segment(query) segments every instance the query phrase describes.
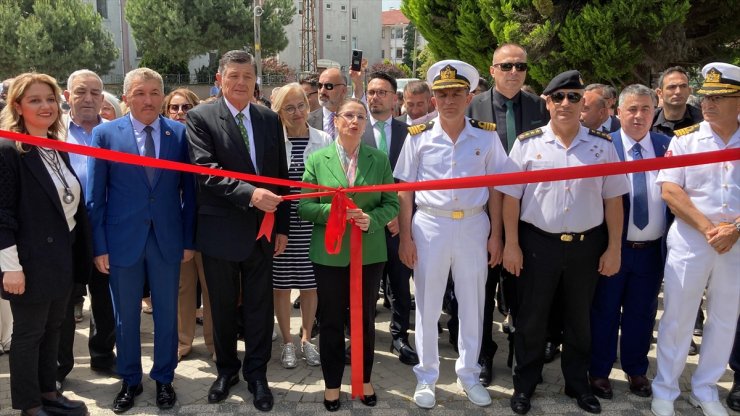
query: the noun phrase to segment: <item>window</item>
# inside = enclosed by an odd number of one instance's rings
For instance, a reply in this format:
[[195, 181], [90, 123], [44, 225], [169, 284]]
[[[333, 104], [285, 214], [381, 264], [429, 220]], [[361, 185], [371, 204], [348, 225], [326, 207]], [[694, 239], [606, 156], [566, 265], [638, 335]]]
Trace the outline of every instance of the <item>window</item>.
[[385, 55], [385, 50], [382, 50], [381, 53], [381, 59], [384, 59], [386, 54]]
[[357, 7], [353, 7], [351, 11], [351, 19], [354, 20], [358, 20], [358, 11]]
[[341, 35], [340, 38], [341, 41], [346, 42], [347, 40], [347, 36], [345, 35]]
[[403, 32], [404, 32], [403, 28], [396, 28], [395, 31], [395, 39], [403, 39]]
[[302, 0], [298, 2], [298, 4], [297, 11], [299, 15], [302, 15], [303, 13], [304, 1]]
[[325, 8], [325, 9], [330, 10], [331, 8], [331, 3], [326, 3]]
[[346, 5], [342, 4], [344, 5], [340, 5], [340, 11], [346, 12]]
[[325, 37], [327, 41], [331, 41], [332, 39], [332, 35], [330, 34], [326, 34], [326, 36]]
[[108, 19], [108, 15], [107, 0], [96, 0], [96, 5], [97, 11], [103, 19]]
[[384, 27], [381, 31], [381, 38], [385, 39], [386, 30]]
[[354, 49], [358, 49], [358, 41], [356, 36], [354, 36], [352, 37], [352, 41], [351, 48]]
[[397, 48], [396, 51], [396, 56], [394, 56], [398, 59], [402, 59], [403, 57], [403, 49], [401, 48]]

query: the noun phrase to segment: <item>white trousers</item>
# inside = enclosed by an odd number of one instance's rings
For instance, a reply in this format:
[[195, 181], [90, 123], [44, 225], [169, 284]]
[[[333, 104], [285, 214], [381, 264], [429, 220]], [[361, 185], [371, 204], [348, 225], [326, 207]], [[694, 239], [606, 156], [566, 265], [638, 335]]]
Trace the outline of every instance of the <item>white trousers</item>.
[[437, 323], [441, 314], [443, 298], [450, 269], [453, 277], [455, 294], [458, 301], [459, 331], [458, 340], [459, 357], [455, 367], [457, 375], [466, 386], [479, 382], [480, 367], [477, 362], [481, 344], [483, 311], [487, 273], [487, 241], [491, 225], [486, 214], [482, 213], [460, 220], [433, 216], [418, 211], [413, 218], [412, 234], [416, 247], [418, 259], [414, 272], [415, 296], [416, 301], [415, 344], [420, 363], [414, 369], [418, 383], [435, 384], [439, 376], [439, 362]]
[[716, 383], [725, 371], [734, 342], [740, 302], [740, 241], [727, 253], [720, 255], [708, 244], [702, 234], [681, 220], [677, 218], [668, 233], [668, 256], [665, 268], [664, 285], [664, 311], [659, 326], [657, 344], [657, 373], [652, 385], [654, 398], [674, 401], [680, 394], [679, 379], [685, 366], [697, 312], [704, 288], [708, 288], [706, 294], [707, 319], [705, 323], [698, 365], [691, 379], [692, 392], [696, 398], [702, 401], [719, 401]]

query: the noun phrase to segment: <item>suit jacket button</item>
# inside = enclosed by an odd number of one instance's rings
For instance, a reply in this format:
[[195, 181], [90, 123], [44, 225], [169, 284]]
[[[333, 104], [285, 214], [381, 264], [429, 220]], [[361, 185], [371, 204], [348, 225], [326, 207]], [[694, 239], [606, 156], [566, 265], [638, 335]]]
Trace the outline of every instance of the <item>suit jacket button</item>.
[[53, 237], [47, 237], [47, 242], [49, 243], [53, 243], [54, 241]]

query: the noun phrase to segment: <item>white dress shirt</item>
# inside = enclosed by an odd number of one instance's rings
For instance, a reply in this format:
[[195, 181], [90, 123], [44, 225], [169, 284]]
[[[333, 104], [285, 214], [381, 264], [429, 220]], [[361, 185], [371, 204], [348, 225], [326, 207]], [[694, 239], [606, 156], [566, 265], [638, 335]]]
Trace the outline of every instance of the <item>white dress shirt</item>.
[[251, 123], [250, 108], [251, 103], [246, 106], [245, 108], [240, 111], [234, 106], [226, 99], [224, 100], [233, 117], [238, 127], [239, 121], [236, 117], [240, 113], [244, 114], [243, 122], [245, 126], [248, 133], [249, 147], [249, 155], [253, 165], [257, 174], [259, 174], [258, 165], [257, 166], [255, 147], [255, 141], [253, 128]]
[[[630, 186], [630, 194], [623, 197], [630, 198], [630, 209], [627, 233], [627, 240], [632, 241], [649, 241], [656, 240], [662, 237], [665, 229], [665, 204], [661, 196], [661, 188], [655, 182], [659, 171], [654, 170], [645, 172], [645, 176], [647, 185], [648, 207], [648, 213], [649, 217], [648, 224], [641, 231], [634, 223], [634, 203], [632, 199], [634, 189], [632, 188], [633, 180], [633, 173], [627, 174]], [[642, 148], [641, 151], [643, 159], [648, 159], [657, 157], [649, 133], [639, 141]], [[637, 142], [633, 139], [622, 129], [621, 134], [624, 151], [625, 161], [633, 161], [632, 150]]]

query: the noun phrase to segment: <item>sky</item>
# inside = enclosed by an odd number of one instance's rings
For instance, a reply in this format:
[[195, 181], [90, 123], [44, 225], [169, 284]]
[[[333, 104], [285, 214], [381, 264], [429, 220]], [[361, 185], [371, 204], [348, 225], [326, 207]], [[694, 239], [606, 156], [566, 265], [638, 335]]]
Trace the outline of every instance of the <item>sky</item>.
[[400, 9], [401, 0], [382, 0], [382, 10], [387, 10], [392, 7], [396, 9]]

